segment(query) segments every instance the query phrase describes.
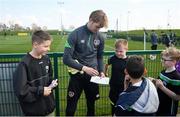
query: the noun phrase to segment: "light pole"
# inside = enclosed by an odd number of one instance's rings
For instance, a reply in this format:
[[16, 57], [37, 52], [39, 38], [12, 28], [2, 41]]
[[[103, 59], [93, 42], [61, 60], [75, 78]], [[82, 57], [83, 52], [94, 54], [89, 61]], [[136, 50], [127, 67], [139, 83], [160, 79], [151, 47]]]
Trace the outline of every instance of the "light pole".
[[144, 50], [146, 50], [146, 37], [148, 34], [146, 30], [144, 29], [146, 28], [143, 28], [144, 34]]
[[119, 24], [118, 19], [117, 17], [116, 24], [116, 33], [118, 33], [118, 24], [119, 26], [118, 22]]
[[170, 11], [168, 9], [167, 20], [167, 29], [168, 29], [172, 28], [170, 26]]
[[57, 4], [59, 5], [60, 9], [60, 26], [61, 36], [63, 33], [63, 27], [62, 14], [62, 9], [61, 11], [62, 6], [64, 3], [65, 2], [58, 1]]
[[126, 31], [127, 35], [127, 41], [129, 39], [128, 32], [129, 28], [128, 30], [129, 26], [129, 17], [130, 11], [128, 11], [127, 14], [127, 33]]
[[119, 23], [119, 31], [121, 31], [121, 23], [122, 17], [120, 13], [120, 17], [119, 20], [120, 18]]

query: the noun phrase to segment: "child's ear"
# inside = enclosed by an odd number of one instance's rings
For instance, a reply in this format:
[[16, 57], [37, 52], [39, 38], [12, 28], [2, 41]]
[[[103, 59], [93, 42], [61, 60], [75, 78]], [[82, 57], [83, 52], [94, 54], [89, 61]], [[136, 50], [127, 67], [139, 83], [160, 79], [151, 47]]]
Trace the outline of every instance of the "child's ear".
[[147, 74], [147, 70], [148, 69], [144, 68], [144, 74], [142, 75], [146, 75]]
[[37, 42], [33, 42], [33, 44], [32, 44], [35, 49], [38, 45], [38, 43]]

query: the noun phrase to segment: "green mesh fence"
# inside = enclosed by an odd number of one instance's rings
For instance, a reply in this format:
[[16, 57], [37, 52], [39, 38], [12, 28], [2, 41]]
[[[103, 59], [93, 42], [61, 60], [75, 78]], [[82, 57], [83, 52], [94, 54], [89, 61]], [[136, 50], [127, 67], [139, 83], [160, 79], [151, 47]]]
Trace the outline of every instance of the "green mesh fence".
[[[13, 86], [12, 82], [13, 76], [12, 76], [15, 69], [18, 64], [18, 63], [24, 55], [25, 54], [0, 54], [0, 116], [6, 116], [13, 115], [15, 116], [22, 115], [22, 112], [17, 99], [14, 94], [13, 90]], [[56, 103], [56, 110], [55, 114], [58, 115], [64, 116], [65, 114], [67, 89], [69, 80], [69, 76], [67, 71], [67, 67], [63, 64], [62, 59], [62, 57], [63, 53], [50, 53], [49, 55], [51, 59], [54, 70], [54, 78], [58, 78], [59, 82], [58, 89], [57, 87], [55, 91]], [[160, 60], [160, 52], [162, 51], [130, 51], [126, 54], [131, 55], [135, 54], [143, 56], [145, 59], [145, 64], [148, 72], [147, 72], [146, 76], [150, 76], [156, 78], [158, 77], [159, 73], [162, 69], [162, 66]], [[95, 109], [96, 111], [95, 115], [100, 116], [107, 115], [111, 115], [111, 108], [108, 96], [109, 94], [109, 85], [100, 85], [100, 99], [96, 101]], [[83, 92], [78, 103], [77, 109], [75, 115], [80, 116], [85, 116], [87, 110], [86, 106], [86, 102], [84, 93]], [[108, 57], [114, 54], [114, 52], [105, 52], [104, 55], [104, 63], [108, 63], [107, 62]], [[156, 59], [152, 60], [150, 58], [151, 53], [152, 54], [156, 54]], [[109, 76], [111, 75], [110, 70], [109, 68]]]

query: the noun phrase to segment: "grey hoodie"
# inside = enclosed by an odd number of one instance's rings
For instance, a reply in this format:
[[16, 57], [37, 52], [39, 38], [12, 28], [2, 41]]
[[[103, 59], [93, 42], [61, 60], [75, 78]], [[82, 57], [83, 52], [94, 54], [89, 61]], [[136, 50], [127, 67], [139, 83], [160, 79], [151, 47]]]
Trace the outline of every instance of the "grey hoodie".
[[156, 87], [154, 85], [150, 80], [146, 78], [147, 84], [147, 85], [144, 91], [137, 101], [138, 102], [136, 102], [130, 107], [137, 111], [141, 113], [155, 113], [157, 110], [159, 106], [159, 100]]

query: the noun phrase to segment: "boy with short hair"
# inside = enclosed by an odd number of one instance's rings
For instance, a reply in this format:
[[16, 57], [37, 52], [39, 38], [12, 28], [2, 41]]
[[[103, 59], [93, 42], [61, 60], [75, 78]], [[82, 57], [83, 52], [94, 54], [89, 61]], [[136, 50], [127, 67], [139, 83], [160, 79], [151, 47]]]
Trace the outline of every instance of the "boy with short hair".
[[124, 90], [119, 96], [119, 98], [116, 104], [116, 108], [115, 113], [116, 116], [133, 116], [149, 116], [154, 115], [158, 108], [159, 102], [158, 96], [156, 88], [152, 82], [148, 79], [144, 77], [143, 76], [145, 70], [144, 61], [142, 57], [141, 56], [133, 55], [128, 58], [125, 71], [126, 75], [124, 85], [125, 85], [125, 89]]
[[160, 101], [160, 104], [157, 113], [158, 116], [175, 116], [177, 115], [178, 107], [178, 102], [180, 99], [180, 73], [175, 69], [176, 62], [180, 60], [180, 51], [174, 47], [169, 47], [161, 53], [162, 55], [162, 65], [163, 65], [165, 69], [161, 71], [159, 78], [156, 81], [156, 85], [158, 88], [158, 93]]
[[105, 66], [105, 73], [107, 77], [108, 73], [107, 75], [108, 71], [108, 68], [111, 64], [111, 71], [110, 88], [109, 96], [110, 100], [112, 109], [112, 115], [114, 115], [115, 109], [115, 105], [117, 101], [119, 94], [123, 91], [124, 87], [124, 79], [125, 75], [124, 71], [126, 64], [128, 57], [127, 59], [126, 53], [128, 49], [128, 41], [124, 39], [118, 39], [117, 41], [116, 39], [115, 46], [115, 54], [112, 56], [108, 58], [108, 62]]
[[19, 64], [14, 74], [13, 83], [15, 93], [18, 98], [19, 101], [23, 112], [26, 116], [34, 116], [32, 115], [41, 116], [48, 115], [54, 111], [55, 105], [54, 97], [52, 92], [53, 88], [57, 86], [57, 80], [52, 80], [53, 74], [52, 68], [51, 64], [50, 59], [46, 54], [50, 49], [50, 44], [51, 46], [52, 39], [48, 33], [41, 30], [37, 31], [35, 31], [32, 36], [32, 50], [25, 55], [22, 60]]

